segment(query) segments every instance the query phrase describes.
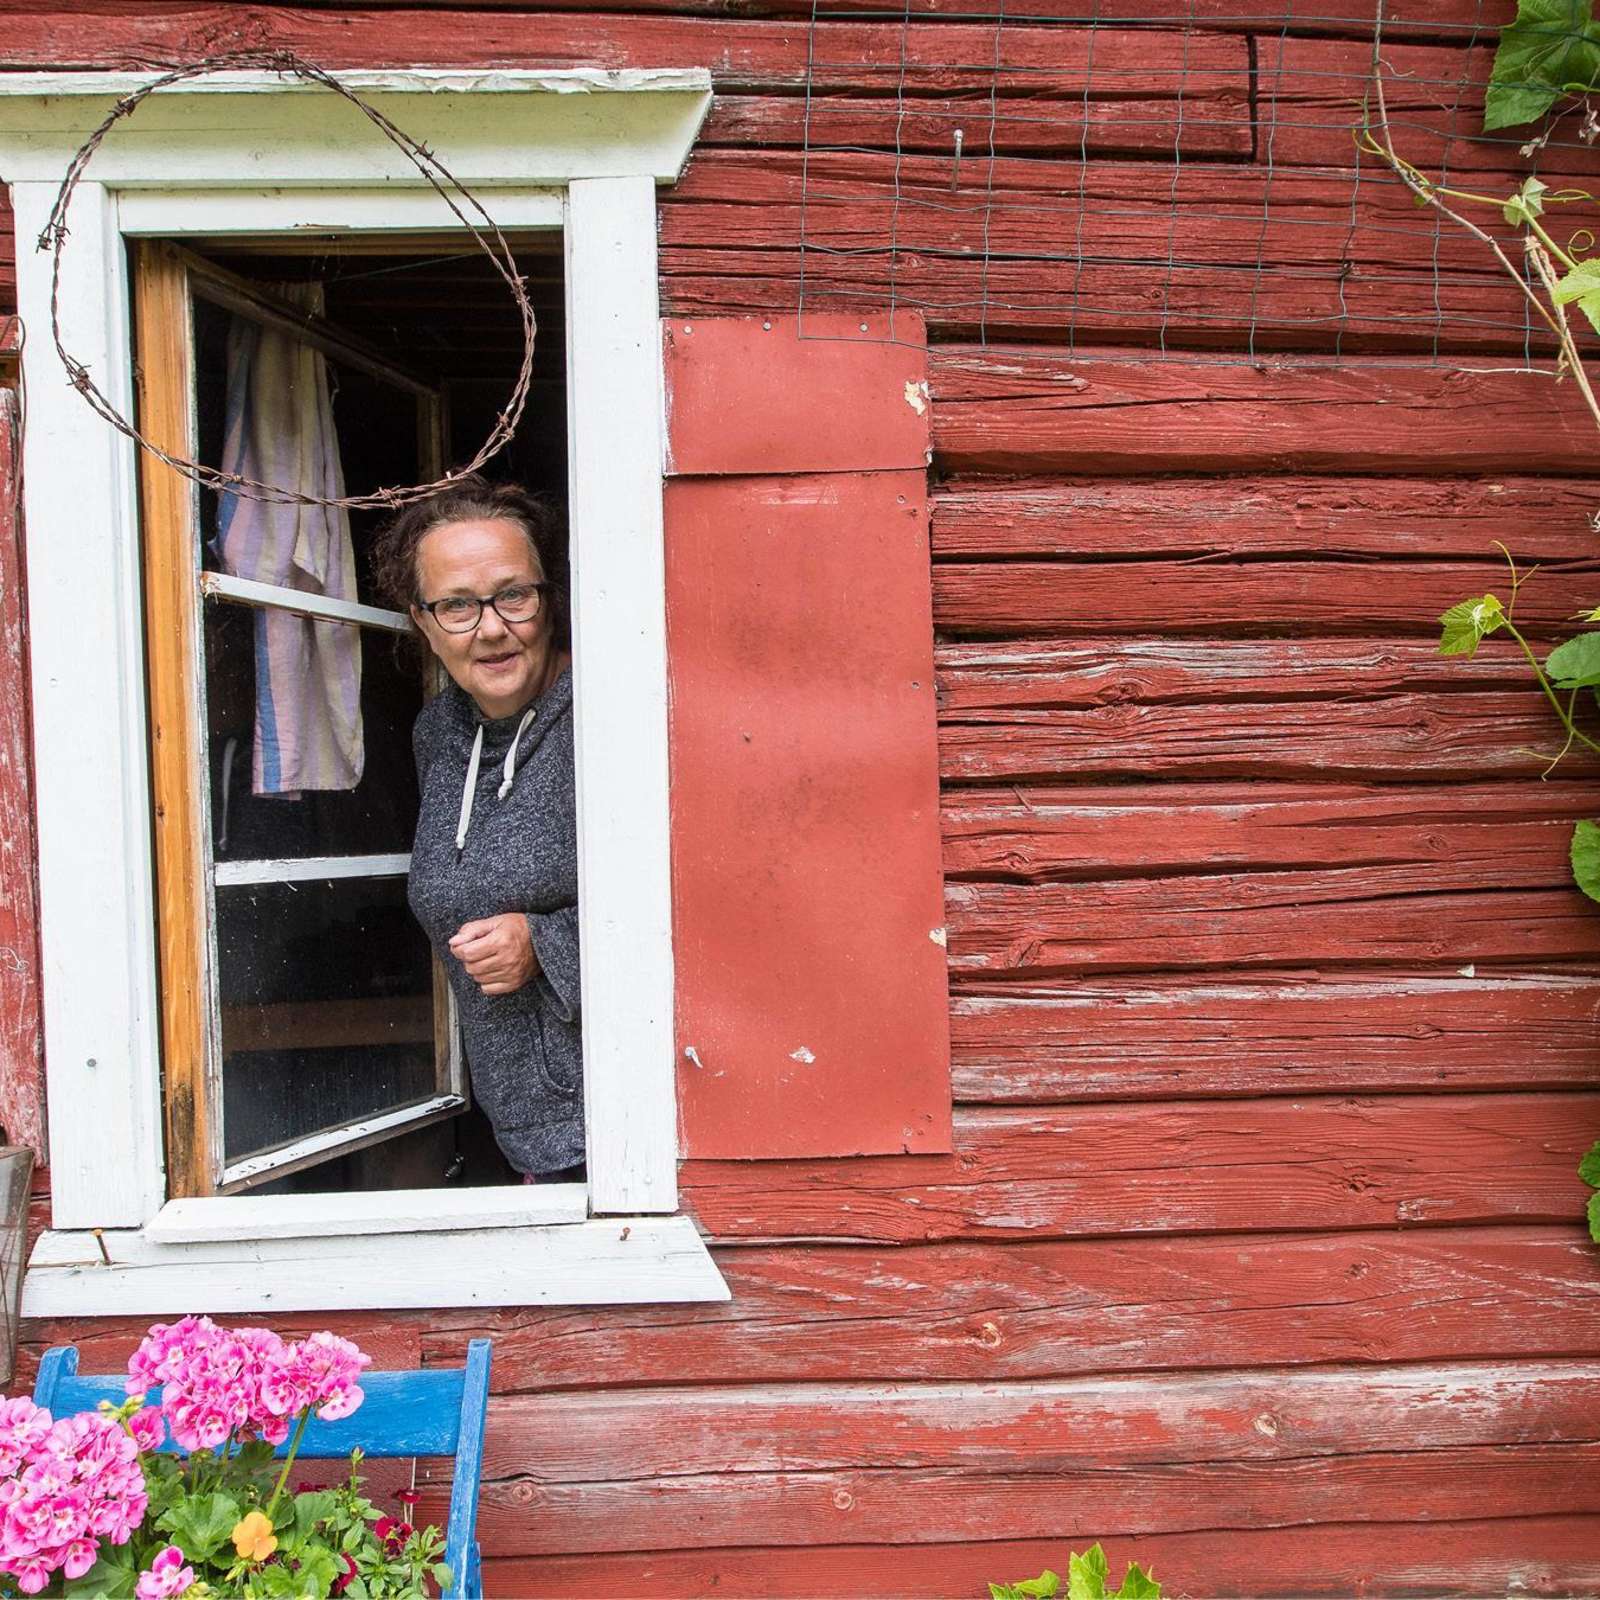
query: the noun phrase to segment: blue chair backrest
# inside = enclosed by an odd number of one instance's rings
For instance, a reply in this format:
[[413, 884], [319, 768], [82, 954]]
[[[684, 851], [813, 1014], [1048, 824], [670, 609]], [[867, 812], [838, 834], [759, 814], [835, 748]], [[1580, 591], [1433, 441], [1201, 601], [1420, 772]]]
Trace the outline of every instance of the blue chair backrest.
[[[309, 1460], [346, 1458], [357, 1445], [370, 1458], [454, 1457], [453, 1486], [446, 1535], [445, 1559], [454, 1577], [447, 1600], [464, 1600], [481, 1595], [481, 1564], [475, 1534], [491, 1363], [490, 1340], [471, 1340], [464, 1368], [366, 1372], [361, 1379], [365, 1401], [353, 1416], [332, 1422], [311, 1418], [297, 1458]], [[79, 1375], [77, 1348], [66, 1346], [49, 1349], [41, 1361], [33, 1399], [57, 1417], [95, 1410], [103, 1399], [119, 1405], [127, 1398], [123, 1375]], [[286, 1455], [287, 1443], [276, 1454]]]

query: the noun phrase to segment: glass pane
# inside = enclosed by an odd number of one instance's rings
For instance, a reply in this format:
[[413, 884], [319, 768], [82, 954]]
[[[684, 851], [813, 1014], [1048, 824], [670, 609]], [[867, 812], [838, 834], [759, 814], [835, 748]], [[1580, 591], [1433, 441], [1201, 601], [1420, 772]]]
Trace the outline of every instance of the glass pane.
[[359, 629], [363, 771], [356, 788], [255, 794], [253, 754], [257, 720], [255, 643], [258, 613], [251, 608], [215, 600], [205, 606], [205, 698], [210, 776], [212, 850], [217, 861], [409, 852], [419, 807], [410, 732], [423, 700], [420, 663], [409, 641], [382, 631]]
[[433, 972], [428, 945], [406, 904], [404, 879], [341, 879], [226, 887], [216, 890], [218, 981], [221, 1006], [225, 1159], [230, 1162], [356, 1120], [427, 1099], [438, 1092], [434, 1037]]

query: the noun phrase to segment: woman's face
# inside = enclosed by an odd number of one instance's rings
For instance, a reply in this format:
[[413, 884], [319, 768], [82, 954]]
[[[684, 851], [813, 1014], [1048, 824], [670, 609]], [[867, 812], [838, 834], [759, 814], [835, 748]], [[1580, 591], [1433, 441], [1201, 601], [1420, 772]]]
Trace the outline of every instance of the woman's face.
[[[485, 717], [498, 718], [520, 711], [544, 688], [551, 655], [550, 610], [547, 602], [530, 622], [506, 622], [491, 605], [484, 605], [478, 626], [469, 632], [452, 633], [439, 626], [430, 614], [413, 607], [412, 616], [451, 678], [475, 701]], [[416, 560], [418, 585], [423, 601], [432, 602], [450, 596], [491, 597], [507, 587], [541, 582], [545, 577], [531, 540], [518, 524], [503, 518], [446, 523], [429, 531], [417, 545]]]

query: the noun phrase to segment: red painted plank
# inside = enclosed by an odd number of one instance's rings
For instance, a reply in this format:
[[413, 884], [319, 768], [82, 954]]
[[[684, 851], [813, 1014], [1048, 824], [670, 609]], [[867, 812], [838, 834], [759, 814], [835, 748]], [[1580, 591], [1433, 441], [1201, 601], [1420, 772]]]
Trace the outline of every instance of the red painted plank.
[[680, 1172], [685, 1208], [718, 1241], [833, 1237], [884, 1243], [985, 1238], [1014, 1240], [1195, 1232], [1326, 1231], [1411, 1224], [1511, 1221], [1577, 1222], [1588, 1192], [1576, 1175], [1577, 1162], [1600, 1132], [1600, 1095], [1527, 1093], [1502, 1095], [1390, 1096], [1372, 1099], [1241, 1100], [1011, 1109], [957, 1108], [953, 1155], [767, 1164], [757, 1171], [737, 1162], [690, 1162]]
[[699, 322], [669, 320], [663, 324], [665, 375], [668, 401], [669, 471], [674, 474], [753, 474], [925, 470], [929, 452], [925, 330], [920, 315], [905, 312], [856, 318], [808, 318], [799, 330], [793, 319], [717, 318]]
[[1003, 155], [1090, 155], [1102, 158], [1141, 156], [1148, 159], [1252, 157], [1254, 134], [1244, 60], [1219, 57], [1219, 44], [1243, 51], [1245, 41], [1194, 35], [1189, 42], [1195, 53], [1219, 64], [1173, 78], [1164, 90], [1151, 86], [1141, 98], [1121, 98], [1116, 77], [1089, 74], [1078, 92], [1059, 99], [1001, 93], [975, 117], [971, 95], [899, 96], [886, 84], [874, 96], [719, 95], [699, 139], [702, 146], [895, 148], [898, 133], [900, 149], [950, 156], [957, 128], [963, 132], [963, 156], [986, 159], [990, 148]]
[[1480, 970], [1472, 977], [1380, 973], [1255, 981], [1243, 976], [1188, 981], [1163, 973], [1147, 978], [1098, 978], [1018, 990], [1014, 985], [960, 983], [952, 999], [953, 1087], [958, 1102], [1008, 1104], [1227, 1096], [1587, 1088], [1596, 1082], [1591, 1023], [1600, 1006], [1600, 974], [1553, 976]]
[[794, 1600], [862, 1600], [983, 1594], [988, 1580], [1034, 1577], [1045, 1567], [1063, 1570], [1067, 1553], [1104, 1538], [1117, 1575], [1134, 1558], [1152, 1568], [1172, 1595], [1278, 1599], [1287, 1595], [1345, 1600], [1360, 1596], [1531, 1596], [1564, 1597], [1600, 1591], [1600, 1537], [1590, 1516], [1512, 1518], [1427, 1524], [1333, 1524], [1293, 1529], [1229, 1530], [1119, 1538], [1117, 1530], [1080, 1523], [1066, 1505], [1051, 1538], [1032, 1541], [948, 1542], [915, 1550], [847, 1544], [517, 1559], [488, 1564], [488, 1592], [532, 1600], [577, 1594], [644, 1594], [662, 1600], [721, 1594]]
[[1365, 1366], [1042, 1380], [1015, 1383], [703, 1385], [505, 1396], [496, 1405], [485, 1440], [484, 1475], [495, 1480], [515, 1475], [539, 1483], [623, 1482], [696, 1474], [931, 1468], [990, 1472], [1113, 1469], [1182, 1462], [1280, 1462], [1361, 1454], [1379, 1440], [1422, 1451], [1517, 1444], [1594, 1443], [1600, 1372], [1594, 1361], [1575, 1359], [1496, 1364], [1457, 1363], [1375, 1369]]
[[1153, 459], [1170, 472], [1258, 472], [1266, 470], [1378, 473], [1587, 472], [1594, 463], [1594, 426], [1569, 386], [1560, 389], [1546, 375], [1428, 371], [1403, 365], [1355, 368], [1264, 359], [1251, 366], [1196, 367], [1130, 358], [1081, 363], [1062, 351], [1037, 346], [990, 352], [958, 345], [932, 348], [934, 443], [939, 464], [946, 469], [1148, 474]]
[[[1492, 641], [1475, 659], [1441, 658], [1433, 644], [1415, 640], [1094, 639], [945, 644], [939, 651], [941, 765], [948, 783], [1125, 775], [1131, 781], [1178, 777], [1381, 777], [1387, 779], [1541, 777], [1565, 737], [1513, 646]], [[1578, 779], [1594, 766], [1588, 755], [1577, 755], [1561, 771]]]
[[20, 424], [17, 392], [0, 387], [0, 1128], [8, 1142], [31, 1146], [39, 1160], [44, 1161], [44, 1091], [39, 980], [38, 927], [23, 552], [20, 488]]
[[1504, 586], [1506, 569], [1495, 542], [1506, 545], [1521, 564], [1594, 560], [1598, 546], [1590, 521], [1600, 500], [1594, 480], [1506, 476], [1489, 479], [1272, 477], [1097, 480], [957, 478], [935, 486], [930, 509], [935, 559], [989, 556], [1137, 556], [1144, 561], [1201, 556], [1304, 558], [1418, 558], [1487, 561], [1486, 584]]
[[1557, 887], [1568, 882], [1568, 847], [1574, 821], [1592, 816], [1600, 803], [1592, 784], [1554, 780], [1541, 784], [1369, 788], [1262, 784], [1129, 785], [1109, 788], [1066, 786], [952, 791], [941, 808], [945, 871], [948, 878], [998, 877], [1010, 881], [1062, 880], [1186, 871], [1339, 867], [1412, 862], [1428, 865], [1440, 890], [1493, 883], [1500, 887]]
[[1414, 1522], [1600, 1512], [1600, 1443], [1416, 1451], [1276, 1463], [1190, 1463], [1111, 1472], [1099, 1466], [1039, 1471], [1024, 1450], [1009, 1469], [988, 1474], [944, 1469], [738, 1472], [666, 1477], [639, 1482], [542, 1485], [519, 1478], [485, 1481], [480, 1506], [481, 1536], [501, 1555], [542, 1555], [833, 1543], [846, 1538], [857, 1543], [904, 1547], [914, 1563], [917, 1548], [958, 1538], [1049, 1539], [1058, 1536], [1064, 1518], [1137, 1536], [1231, 1525], [1261, 1528], [1348, 1521], [1386, 1522], [1402, 1511]]
[[[673, 783], [674, 926], [682, 1147], [701, 1156], [765, 1156], [949, 1149], [949, 1065], [940, 863], [924, 471], [669, 481], [666, 501]], [[799, 433], [842, 393], [809, 387], [781, 361], [765, 369]], [[880, 403], [904, 407], [904, 396], [883, 389]]]
[[1408, 638], [1313, 640], [1211, 640], [1201, 644], [1158, 637], [1108, 639], [1091, 637], [1072, 640], [941, 643], [937, 653], [941, 710], [955, 718], [1005, 710], [1027, 711], [1103, 706], [1142, 701], [1244, 706], [1292, 696], [1311, 702], [1359, 694], [1372, 699], [1404, 691], [1505, 693], [1528, 685], [1526, 663], [1508, 639], [1491, 639], [1475, 657], [1441, 657], [1434, 642]]
[[1242, 1354], [1262, 1366], [1558, 1356], [1592, 1348], [1600, 1337], [1600, 1259], [1577, 1221], [1555, 1229], [1512, 1226], [1343, 1234], [1125, 1239], [1110, 1247], [1101, 1241], [911, 1246], [749, 1246], [717, 1252], [733, 1298], [716, 1306], [557, 1308], [432, 1313], [421, 1338], [427, 1363], [455, 1362], [467, 1336], [493, 1337], [497, 1391], [560, 1390], [645, 1384], [996, 1381], [1102, 1373], [1236, 1367]]
[[945, 894], [952, 971], [1037, 977], [1058, 972], [1222, 968], [1402, 965], [1414, 969], [1436, 964], [1456, 968], [1482, 961], [1600, 961], [1600, 920], [1575, 886], [1506, 895], [1493, 888], [1439, 892], [1431, 865], [1401, 865], [1321, 871], [1281, 871], [1065, 884], [952, 883]]
[[[1440, 615], [1452, 605], [1488, 590], [1509, 593], [1507, 568], [1491, 562], [1287, 560], [1204, 563], [1182, 558], [1158, 561], [1089, 562], [1080, 560], [940, 562], [933, 569], [934, 618], [942, 634], [991, 636], [1164, 631], [1191, 634], [1287, 632], [1310, 634], [1421, 634], [1437, 638]], [[1600, 560], [1592, 557], [1543, 582], [1529, 582], [1518, 597], [1517, 620], [1523, 632], [1547, 638], [1563, 637], [1573, 629], [1574, 595], [1600, 594]]]

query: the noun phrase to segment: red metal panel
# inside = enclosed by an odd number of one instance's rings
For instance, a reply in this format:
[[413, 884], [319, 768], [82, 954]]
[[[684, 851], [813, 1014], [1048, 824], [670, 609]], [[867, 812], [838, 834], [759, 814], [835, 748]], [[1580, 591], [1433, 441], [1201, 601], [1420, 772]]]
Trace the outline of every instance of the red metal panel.
[[924, 326], [918, 313], [903, 312], [869, 316], [807, 314], [800, 323], [792, 313], [764, 318], [670, 319], [663, 324], [668, 395], [670, 472], [681, 474], [750, 474], [926, 468], [930, 433]]
[[950, 1097], [925, 480], [921, 468], [909, 472], [673, 480], [667, 494], [669, 644], [672, 692], [674, 924], [682, 1129], [686, 1154], [708, 1157], [778, 1157], [949, 1150]]
[[31, 780], [26, 648], [23, 605], [18, 398], [14, 391], [0, 387], [0, 1126], [11, 1143], [28, 1144], [44, 1160], [44, 1115], [38, 981], [36, 870]]

